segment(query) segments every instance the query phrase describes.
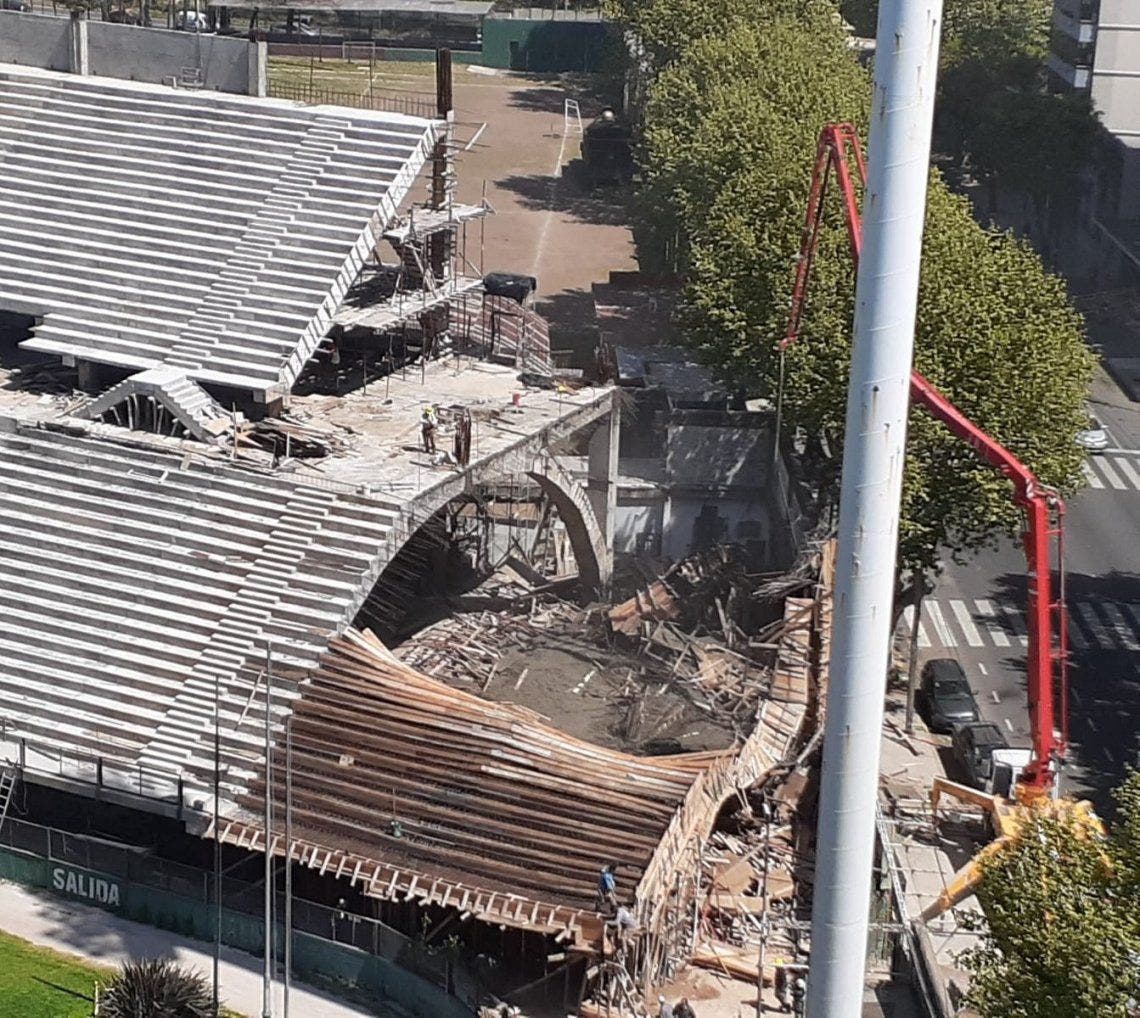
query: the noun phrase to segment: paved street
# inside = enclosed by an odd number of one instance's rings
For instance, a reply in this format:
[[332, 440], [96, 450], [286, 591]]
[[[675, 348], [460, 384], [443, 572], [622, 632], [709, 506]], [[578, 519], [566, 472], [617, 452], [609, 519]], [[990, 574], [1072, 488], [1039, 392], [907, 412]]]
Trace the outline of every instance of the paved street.
[[[1111, 450], [1088, 461], [1086, 472], [1088, 487], [1069, 500], [1065, 531], [1066, 587], [1069, 607], [1071, 750], [1063, 789], [1093, 798], [1101, 807], [1108, 806], [1107, 789], [1119, 782], [1127, 765], [1140, 763], [1137, 721], [1140, 716], [1140, 412], [1102, 371], [1097, 373], [1091, 405], [1110, 433]], [[983, 552], [963, 567], [950, 565], [924, 606], [919, 642], [922, 657], [953, 656], [966, 666], [984, 718], [1001, 725], [1013, 745], [1027, 745], [1029, 728], [1025, 704], [1025, 562], [1018, 546], [1006, 541], [999, 550]]]

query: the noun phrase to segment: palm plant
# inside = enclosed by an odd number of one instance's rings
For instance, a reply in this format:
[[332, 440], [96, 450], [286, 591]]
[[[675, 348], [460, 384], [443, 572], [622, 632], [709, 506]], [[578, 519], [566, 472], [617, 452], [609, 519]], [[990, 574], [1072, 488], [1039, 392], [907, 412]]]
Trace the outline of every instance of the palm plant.
[[210, 983], [198, 972], [182, 967], [167, 958], [125, 962], [108, 984], [101, 998], [99, 1010], [100, 1018], [210, 1018], [213, 1014], [213, 999]]

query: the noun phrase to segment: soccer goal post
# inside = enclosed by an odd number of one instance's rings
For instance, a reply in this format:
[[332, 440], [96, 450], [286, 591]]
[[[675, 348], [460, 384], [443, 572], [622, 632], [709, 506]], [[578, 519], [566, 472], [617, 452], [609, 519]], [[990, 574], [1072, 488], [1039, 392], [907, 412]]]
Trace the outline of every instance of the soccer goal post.
[[365, 63], [370, 66], [374, 65], [376, 58], [376, 43], [371, 41], [342, 41], [342, 60], [351, 63]]

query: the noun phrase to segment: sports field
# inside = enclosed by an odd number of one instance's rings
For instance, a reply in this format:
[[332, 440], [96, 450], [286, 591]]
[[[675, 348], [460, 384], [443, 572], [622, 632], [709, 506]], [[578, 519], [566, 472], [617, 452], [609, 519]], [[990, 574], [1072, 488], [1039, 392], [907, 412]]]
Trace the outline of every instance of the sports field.
[[105, 981], [112, 970], [89, 965], [73, 957], [49, 950], [37, 948], [25, 941], [0, 933], [0, 1018], [88, 1018], [92, 1013], [95, 980]]

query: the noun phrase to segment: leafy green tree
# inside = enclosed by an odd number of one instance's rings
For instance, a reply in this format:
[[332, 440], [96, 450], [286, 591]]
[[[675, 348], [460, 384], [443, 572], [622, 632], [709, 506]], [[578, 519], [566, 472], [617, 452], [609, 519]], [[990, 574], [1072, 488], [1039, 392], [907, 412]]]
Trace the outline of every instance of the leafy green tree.
[[628, 27], [638, 39], [654, 69], [660, 69], [677, 59], [696, 40], [721, 33], [737, 24], [746, 23], [758, 7], [764, 6], [765, 0], [605, 0], [605, 10], [610, 18]]
[[1080, 175], [1095, 148], [1100, 133], [1098, 120], [1087, 95], [1079, 93], [1052, 95], [1040, 92], [1001, 91], [989, 100], [986, 116], [973, 129], [966, 141], [976, 169], [999, 178], [1003, 184], [1029, 196], [1042, 212], [1057, 196], [1070, 196], [1078, 193]]
[[1132, 774], [1117, 793], [1120, 817], [1108, 841], [1090, 838], [1072, 818], [1036, 817], [1016, 840], [985, 863], [978, 896], [986, 915], [982, 944], [961, 957], [971, 973], [970, 1003], [983, 1018], [1133, 1018], [1140, 1007], [1140, 806], [1140, 776]]
[[[669, 263], [688, 274], [680, 321], [687, 341], [724, 377], [753, 392], [776, 393], [781, 365], [776, 345], [784, 330], [818, 130], [831, 119], [865, 121], [869, 98], [868, 78], [849, 53], [844, 34], [823, 5], [810, 5], [794, 16], [779, 10], [719, 36], [699, 40], [657, 78], [647, 106], [642, 159], [645, 181], [638, 212], [641, 261]], [[1092, 363], [1061, 281], [1046, 274], [1034, 252], [1009, 236], [985, 231], [976, 224], [965, 201], [951, 195], [937, 174], [931, 176], [916, 342], [917, 366], [972, 419], [1023, 458], [1046, 485], [1075, 486], [1081, 456], [1072, 439], [1079, 427]], [[900, 565], [904, 573], [926, 578], [947, 550], [956, 558], [1014, 528], [1018, 522], [1008, 482], [919, 409], [911, 414], [900, 536]], [[841, 456], [855, 275], [836, 202], [827, 211], [801, 338], [786, 354], [783, 391], [786, 421], [812, 439], [825, 481], [837, 473]]]

